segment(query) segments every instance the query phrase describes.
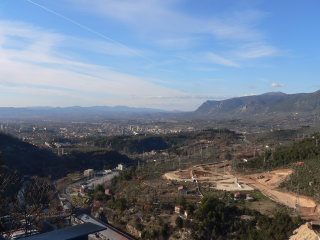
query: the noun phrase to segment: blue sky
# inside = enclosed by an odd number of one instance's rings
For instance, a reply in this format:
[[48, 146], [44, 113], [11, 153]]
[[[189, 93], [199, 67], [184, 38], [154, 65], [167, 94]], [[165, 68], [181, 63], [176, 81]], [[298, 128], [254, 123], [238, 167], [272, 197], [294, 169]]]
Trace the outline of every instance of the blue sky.
[[319, 1], [259, 0], [109, 0], [0, 0], [0, 106], [65, 106], [124, 105], [138, 107], [147, 107], [174, 110], [194, 110], [204, 101], [210, 99], [222, 99], [274, 91], [281, 91], [286, 93], [313, 92], [320, 89], [319, 72], [320, 54]]

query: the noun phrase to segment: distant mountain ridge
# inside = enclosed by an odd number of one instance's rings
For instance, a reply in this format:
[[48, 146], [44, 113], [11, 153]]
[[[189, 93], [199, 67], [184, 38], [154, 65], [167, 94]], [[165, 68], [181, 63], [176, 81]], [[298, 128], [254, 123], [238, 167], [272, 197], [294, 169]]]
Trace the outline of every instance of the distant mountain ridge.
[[304, 114], [320, 114], [320, 90], [313, 93], [286, 94], [281, 92], [272, 92], [259, 95], [239, 97], [218, 101], [210, 100], [205, 102], [195, 111], [190, 115], [195, 118], [215, 118], [219, 119], [224, 118], [250, 118], [256, 116], [256, 117], [269, 116], [273, 114], [282, 114], [282, 115], [299, 113]]
[[0, 107], [0, 119], [49, 119], [62, 120], [97, 119], [106, 118], [119, 119], [123, 118], [125, 119], [129, 118], [146, 117], [150, 117], [161, 113], [165, 113], [165, 110], [146, 108], [138, 108], [123, 106], [117, 106], [113, 107], [107, 106], [99, 106], [87, 107], [73, 106], [71, 107], [23, 107], [19, 108], [9, 107]]
[[281, 117], [292, 116], [297, 113], [305, 116], [320, 115], [320, 90], [317, 91], [312, 93], [287, 94], [280, 92], [271, 92], [258, 95], [239, 97], [219, 101], [211, 100], [206, 101], [196, 110], [192, 112], [176, 112], [147, 108], [138, 108], [122, 106], [111, 107], [107, 106], [79, 107], [81, 106], [65, 107], [28, 107], [22, 108], [0, 107], [0, 120], [20, 119], [41, 120], [57, 120], [68, 121], [114, 119], [118, 120], [123, 119], [129, 120], [134, 119], [178, 119], [182, 120], [199, 119], [241, 119], [263, 118], [267, 117], [272, 118], [272, 116]]

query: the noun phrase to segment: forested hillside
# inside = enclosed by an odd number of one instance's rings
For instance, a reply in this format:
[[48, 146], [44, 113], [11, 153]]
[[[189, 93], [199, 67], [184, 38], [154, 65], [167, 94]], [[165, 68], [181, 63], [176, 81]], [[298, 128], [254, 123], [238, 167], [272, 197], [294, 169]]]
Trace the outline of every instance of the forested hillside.
[[293, 173], [281, 186], [286, 188], [288, 190], [312, 197], [316, 200], [320, 202], [320, 138], [319, 134], [318, 135], [295, 142], [288, 146], [278, 148], [274, 151], [270, 150], [246, 163], [242, 163], [240, 167], [246, 167], [246, 169], [270, 170], [276, 168], [289, 167], [294, 169]]
[[289, 164], [318, 158], [320, 154], [320, 136], [314, 136], [314, 137], [301, 140], [294, 143], [288, 146], [282, 146], [278, 147], [275, 151], [267, 150], [264, 154], [257, 157], [245, 164], [245, 166], [249, 168], [266, 169], [271, 169], [279, 167], [287, 166]]
[[44, 176], [61, 177], [68, 173], [76, 171], [81, 171], [87, 168], [103, 169], [105, 166], [114, 167], [119, 163], [124, 163], [128, 165], [132, 165], [136, 163], [126, 156], [114, 151], [88, 152], [83, 153], [77, 152], [73, 152], [69, 155], [59, 157], [47, 149], [42, 149], [13, 137], [12, 136], [0, 133], [0, 153], [1, 151], [4, 164], [13, 170], [17, 170], [21, 175], [35, 175]]
[[58, 166], [59, 159], [56, 155], [49, 151], [44, 149], [41, 149], [35, 146], [25, 142], [6, 134], [0, 133], [0, 151], [2, 152], [4, 164], [8, 166], [9, 168], [18, 170], [22, 174], [42, 174], [48, 173], [49, 175], [53, 173], [53, 169]]
[[198, 209], [195, 212], [195, 222], [189, 225], [193, 232], [195, 239], [228, 239], [251, 240], [263, 240], [267, 239], [270, 240], [274, 239], [275, 240], [288, 239], [294, 229], [301, 224], [301, 219], [298, 217], [292, 218], [285, 212], [275, 212], [273, 219], [262, 215], [255, 211], [247, 209], [241, 209], [235, 206], [229, 205], [222, 201], [213, 197], [207, 196], [202, 199]]
[[165, 149], [174, 150], [182, 146], [198, 142], [202, 140], [207, 140], [209, 141], [215, 138], [219, 137], [231, 142], [240, 138], [240, 136], [234, 132], [226, 129], [209, 129], [207, 130], [198, 131], [190, 132], [184, 132], [173, 134], [160, 135], [152, 136], [139, 135], [135, 136], [120, 136], [101, 138], [97, 140], [94, 140], [94, 144], [101, 147], [101, 146], [118, 151], [121, 151], [129, 153], [138, 153], [149, 152], [153, 150], [163, 150]]

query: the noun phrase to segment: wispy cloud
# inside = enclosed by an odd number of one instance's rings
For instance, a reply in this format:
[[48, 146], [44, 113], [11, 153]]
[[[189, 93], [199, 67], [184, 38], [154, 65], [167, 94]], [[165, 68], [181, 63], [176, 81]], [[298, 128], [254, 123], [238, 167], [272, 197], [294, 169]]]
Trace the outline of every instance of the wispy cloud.
[[264, 57], [277, 55], [278, 51], [275, 47], [268, 45], [264, 43], [250, 43], [242, 46], [237, 50], [233, 53], [236, 57], [245, 59], [250, 58], [259, 58]]
[[238, 66], [240, 65], [235, 62], [226, 58], [220, 56], [214, 53], [210, 52], [208, 53], [206, 53], [206, 58], [211, 62], [218, 65], [233, 67], [240, 67]]
[[[77, 50], [82, 48], [84, 52], [85, 51], [89, 53], [97, 53], [103, 55], [115, 56], [120, 57], [131, 57], [131, 58], [139, 56], [146, 56], [148, 51], [135, 48], [132, 48], [127, 46], [123, 46], [106, 41], [94, 39], [77, 38], [73, 37], [68, 37], [63, 43], [64, 47], [66, 47], [70, 50], [71, 49]], [[82, 47], [85, 46], [85, 48]], [[146, 61], [149, 62], [151, 61]]]
[[182, 2], [180, 1], [164, 0], [160, 1], [156, 0], [138, 0], [134, 1], [128, 0], [121, 0], [123, 1], [113, 0], [106, 1], [100, 0], [68, 0], [73, 3], [73, 7], [77, 7], [87, 12], [97, 13], [104, 17], [115, 19], [133, 27], [138, 31], [142, 31], [152, 34], [158, 33], [162, 36], [172, 36], [174, 32], [178, 36], [190, 34], [210, 34], [223, 39], [231, 39], [251, 40], [261, 37], [261, 33], [254, 29], [254, 23], [262, 18], [264, 14], [258, 11], [235, 12], [228, 17], [209, 17], [195, 18], [189, 15], [183, 13], [177, 9]]
[[246, 59], [249, 58], [259, 58], [277, 54], [277, 49], [273, 46], [267, 43], [263, 32], [257, 28], [258, 23], [264, 18], [266, 14], [258, 10], [254, 9], [243, 11], [232, 11], [227, 14], [217, 14], [209, 16], [196, 17], [178, 10], [184, 3], [183, 1], [161, 0], [138, 0], [134, 1], [128, 0], [110, 0], [106, 1], [100, 0], [69, 0], [69, 3], [73, 3], [72, 6], [87, 12], [98, 14], [102, 17], [120, 22], [127, 26], [144, 38], [148, 42], [152, 41], [156, 44], [169, 49], [175, 48], [180, 49], [184, 47], [198, 45], [205, 39], [215, 45], [220, 45], [222, 40], [227, 41], [230, 45], [235, 57]]
[[183, 38], [167, 38], [156, 40], [155, 43], [161, 47], [168, 49], [176, 50], [180, 50], [189, 48], [194, 46], [198, 43], [200, 38], [198, 37], [185, 37]]
[[[38, 93], [43, 95], [46, 94], [59, 96], [64, 95], [72, 96], [78, 100], [80, 104], [87, 105], [86, 97], [90, 97], [92, 102], [103, 105], [104, 104], [113, 105], [120, 104], [121, 101], [127, 105], [136, 106], [145, 106], [145, 100], [151, 96], [184, 96], [189, 95], [182, 91], [173, 89], [156, 84], [148, 79], [135, 76], [114, 71], [104, 66], [89, 64], [74, 60], [67, 56], [63, 57], [58, 47], [68, 36], [48, 32], [23, 23], [0, 21], [0, 29], [6, 29], [9, 31], [0, 31], [0, 80], [1, 88], [17, 92], [17, 99], [21, 93], [30, 94], [30, 97]], [[8, 47], [8, 43], [12, 37], [19, 38], [19, 44]], [[43, 96], [43, 104], [47, 104], [54, 99]], [[150, 100], [147, 105], [151, 106], [158, 105], [160, 102]], [[165, 103], [163, 99], [162, 104], [169, 104], [169, 102]], [[63, 104], [68, 105], [68, 100]]]
[[285, 84], [276, 83], [272, 83], [270, 86], [274, 88], [285, 87]]
[[206, 72], [213, 72], [219, 70], [217, 68], [209, 67], [197, 67], [192, 69], [195, 71]]

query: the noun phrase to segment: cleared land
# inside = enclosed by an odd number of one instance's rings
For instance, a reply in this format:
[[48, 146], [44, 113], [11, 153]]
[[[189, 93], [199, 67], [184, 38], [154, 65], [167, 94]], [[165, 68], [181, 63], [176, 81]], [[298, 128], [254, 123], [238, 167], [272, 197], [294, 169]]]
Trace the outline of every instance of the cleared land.
[[302, 217], [309, 219], [319, 218], [320, 214], [320, 208], [311, 198], [290, 192], [284, 192], [278, 189], [279, 185], [292, 173], [292, 169], [280, 169], [257, 174], [245, 175], [232, 171], [231, 162], [226, 161], [218, 164], [197, 165], [184, 170], [180, 170], [167, 173], [163, 176], [167, 179], [179, 181], [194, 181], [211, 183], [215, 189], [219, 190], [234, 191], [249, 191], [255, 189], [261, 191], [266, 196], [274, 201], [292, 208], [296, 209]]
[[290, 238], [290, 240], [318, 240], [319, 238], [318, 234], [313, 230], [311, 224], [309, 223], [304, 223], [306, 224], [302, 225], [297, 229], [292, 233], [294, 233]]
[[292, 173], [292, 169], [280, 169], [274, 171], [256, 174], [241, 176], [240, 179], [250, 186], [260, 191], [265, 195], [271, 199], [279, 203], [287, 206], [291, 208], [295, 208], [299, 212], [301, 216], [305, 217], [312, 216], [316, 214], [316, 210], [317, 204], [310, 198], [302, 195], [298, 195], [294, 193], [290, 192], [284, 192], [279, 190], [278, 187], [286, 178], [288, 176]]
[[249, 186], [244, 182], [236, 177], [232, 172], [231, 166], [231, 162], [222, 162], [224, 163], [215, 164], [197, 165], [189, 168], [185, 170], [180, 170], [167, 173], [163, 177], [170, 180], [182, 181], [189, 182], [198, 181], [199, 183], [204, 182], [212, 183], [213, 187], [218, 190], [235, 191], [250, 191], [254, 189]]

